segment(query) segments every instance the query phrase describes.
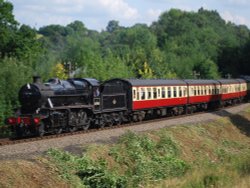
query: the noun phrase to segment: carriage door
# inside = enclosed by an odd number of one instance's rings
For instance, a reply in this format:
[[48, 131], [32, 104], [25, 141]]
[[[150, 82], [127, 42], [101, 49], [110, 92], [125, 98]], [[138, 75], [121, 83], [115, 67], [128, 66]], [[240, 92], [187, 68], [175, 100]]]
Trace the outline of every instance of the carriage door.
[[93, 95], [94, 109], [96, 110], [100, 110], [100, 94], [99, 87], [94, 87], [93, 90]]

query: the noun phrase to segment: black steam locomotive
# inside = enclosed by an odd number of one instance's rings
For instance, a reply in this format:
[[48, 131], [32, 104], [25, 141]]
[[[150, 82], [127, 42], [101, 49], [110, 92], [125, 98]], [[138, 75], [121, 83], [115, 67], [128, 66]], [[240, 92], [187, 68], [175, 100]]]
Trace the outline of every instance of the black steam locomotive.
[[100, 84], [98, 80], [90, 78], [74, 78], [66, 80], [52, 79], [45, 83], [42, 83], [39, 77], [33, 77], [33, 83], [22, 86], [19, 92], [19, 99], [21, 106], [16, 112], [15, 117], [11, 117], [6, 120], [11, 127], [13, 134], [17, 137], [22, 137], [32, 135], [38, 135], [42, 136], [47, 133], [58, 134], [62, 132], [75, 131], [79, 129], [86, 130], [90, 127], [100, 127], [111, 126], [125, 122], [132, 121], [140, 121], [146, 118], [157, 117], [187, 113], [191, 113], [201, 110], [205, 110], [212, 107], [235, 104], [240, 102], [247, 96], [247, 83], [245, 79], [200, 80], [170, 80], [158, 79], [150, 80], [128, 79], [114, 79], [108, 80]]
[[13, 133], [18, 137], [38, 134], [41, 136], [45, 133], [59, 133], [66, 130], [69, 131], [73, 131], [79, 128], [87, 130], [90, 125], [94, 105], [94, 101], [98, 103], [98, 99], [94, 93], [98, 92], [99, 88], [99, 82], [95, 79], [85, 78], [87, 79], [77, 78], [65, 80], [60, 80], [56, 78], [52, 79], [45, 83], [41, 83], [40, 77], [33, 77], [33, 83], [22, 86], [19, 92], [19, 99], [21, 106], [16, 113], [16, 117], [11, 117], [7, 119], [7, 123], [11, 125]]

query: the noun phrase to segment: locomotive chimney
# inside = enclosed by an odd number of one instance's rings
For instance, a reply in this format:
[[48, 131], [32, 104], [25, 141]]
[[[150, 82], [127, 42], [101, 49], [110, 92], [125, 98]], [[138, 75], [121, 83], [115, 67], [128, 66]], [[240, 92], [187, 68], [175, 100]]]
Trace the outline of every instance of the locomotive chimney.
[[33, 76], [33, 83], [37, 83], [37, 84], [41, 83], [41, 77], [39, 76]]

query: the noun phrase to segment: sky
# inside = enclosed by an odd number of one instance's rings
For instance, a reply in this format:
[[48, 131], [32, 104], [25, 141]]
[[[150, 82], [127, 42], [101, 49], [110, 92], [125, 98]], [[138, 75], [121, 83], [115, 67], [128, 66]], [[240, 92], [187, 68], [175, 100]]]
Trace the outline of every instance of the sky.
[[15, 19], [21, 24], [25, 24], [37, 28], [52, 24], [58, 24], [66, 26], [68, 24], [76, 20], [82, 21], [87, 28], [90, 29], [100, 31], [105, 30], [107, 25], [110, 20], [118, 20], [120, 26], [130, 27], [137, 23], [144, 23], [150, 25], [153, 21], [157, 21], [161, 13], [170, 10], [171, 8], [175, 8], [187, 11], [192, 11], [197, 12], [199, 8], [203, 7], [204, 9], [211, 10], [216, 10], [225, 21], [230, 21], [238, 25], [242, 24], [247, 25], [250, 29], [250, 0], [38, 0], [6, 0], [14, 4], [14, 11]]

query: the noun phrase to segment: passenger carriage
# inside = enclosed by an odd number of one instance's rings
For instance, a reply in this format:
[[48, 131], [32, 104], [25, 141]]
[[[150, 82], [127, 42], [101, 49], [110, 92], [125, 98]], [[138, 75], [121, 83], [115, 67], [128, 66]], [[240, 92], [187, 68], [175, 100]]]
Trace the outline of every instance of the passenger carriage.
[[103, 98], [102, 97], [103, 111], [101, 112], [114, 111], [120, 111], [122, 115], [125, 111], [132, 115], [132, 121], [141, 120], [148, 116], [155, 116], [176, 115], [184, 113], [191, 113], [198, 110], [205, 110], [211, 107], [219, 107], [223, 105], [236, 103], [241, 101], [246, 94], [246, 82], [241, 79], [203, 80], [181, 80], [147, 79], [112, 79], [103, 83], [101, 87]]

